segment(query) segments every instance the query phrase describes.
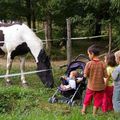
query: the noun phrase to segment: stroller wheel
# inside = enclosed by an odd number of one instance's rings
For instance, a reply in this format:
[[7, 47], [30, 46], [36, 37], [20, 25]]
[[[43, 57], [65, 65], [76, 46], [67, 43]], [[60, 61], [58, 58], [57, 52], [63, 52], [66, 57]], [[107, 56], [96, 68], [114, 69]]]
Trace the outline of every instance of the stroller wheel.
[[52, 103], [57, 103], [58, 101], [58, 99], [54, 97], [52, 100]]
[[49, 98], [48, 101], [50, 103], [52, 103], [52, 98]]
[[57, 98], [53, 97], [51, 98], [49, 98], [48, 101], [50, 103], [56, 103], [58, 101]]
[[70, 99], [70, 102], [69, 100], [67, 104], [70, 106], [72, 106], [72, 101]]
[[72, 104], [72, 106], [75, 106], [76, 102], [77, 101], [73, 101]]
[[68, 105], [71, 106], [75, 106], [76, 102], [77, 101], [68, 101]]

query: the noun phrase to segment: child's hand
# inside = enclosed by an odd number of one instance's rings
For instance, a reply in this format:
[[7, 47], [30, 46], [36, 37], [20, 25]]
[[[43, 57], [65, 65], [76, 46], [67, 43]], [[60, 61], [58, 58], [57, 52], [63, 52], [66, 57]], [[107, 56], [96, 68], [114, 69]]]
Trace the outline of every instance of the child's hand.
[[83, 79], [83, 77], [79, 77], [76, 79], [77, 83], [81, 82]]
[[60, 86], [62, 90], [66, 90], [65, 86], [62, 84]]
[[66, 76], [61, 76], [61, 78], [66, 79]]
[[106, 86], [107, 86], [108, 83], [106, 78], [104, 78], [105, 87]]

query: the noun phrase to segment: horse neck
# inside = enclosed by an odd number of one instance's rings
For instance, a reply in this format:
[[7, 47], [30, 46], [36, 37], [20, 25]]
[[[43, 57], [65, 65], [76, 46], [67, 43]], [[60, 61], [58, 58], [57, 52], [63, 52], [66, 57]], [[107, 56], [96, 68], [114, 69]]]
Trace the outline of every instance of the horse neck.
[[35, 47], [29, 47], [32, 55], [34, 56], [36, 63], [40, 62], [39, 61], [39, 58], [38, 57], [42, 48], [38, 46], [33, 46]]
[[26, 43], [30, 50], [32, 55], [33, 55], [37, 64], [38, 61], [38, 56], [40, 52], [43, 48], [43, 43], [41, 39], [37, 37], [35, 33], [29, 28], [25, 25], [23, 23], [24, 30], [22, 35], [24, 40]]

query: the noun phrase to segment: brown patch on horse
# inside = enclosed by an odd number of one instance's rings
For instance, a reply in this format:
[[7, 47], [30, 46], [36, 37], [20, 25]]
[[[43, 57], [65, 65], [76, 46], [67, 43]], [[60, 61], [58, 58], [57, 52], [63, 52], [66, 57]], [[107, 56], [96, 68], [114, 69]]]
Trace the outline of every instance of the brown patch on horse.
[[0, 30], [0, 47], [3, 46], [4, 42], [4, 35], [2, 30]]
[[16, 22], [14, 23], [0, 23], [0, 27], [7, 27], [18, 24], [18, 25], [22, 25], [22, 23], [20, 22]]

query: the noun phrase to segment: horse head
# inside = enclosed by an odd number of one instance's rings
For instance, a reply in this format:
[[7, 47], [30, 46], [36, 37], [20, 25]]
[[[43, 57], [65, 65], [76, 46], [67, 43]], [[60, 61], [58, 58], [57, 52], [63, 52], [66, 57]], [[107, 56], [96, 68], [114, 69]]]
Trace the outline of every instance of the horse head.
[[52, 88], [54, 84], [53, 76], [52, 72], [52, 68], [50, 62], [50, 60], [46, 53], [44, 49], [42, 49], [39, 54], [38, 57], [37, 70], [41, 70], [41, 71], [37, 73], [43, 83], [46, 87]]

